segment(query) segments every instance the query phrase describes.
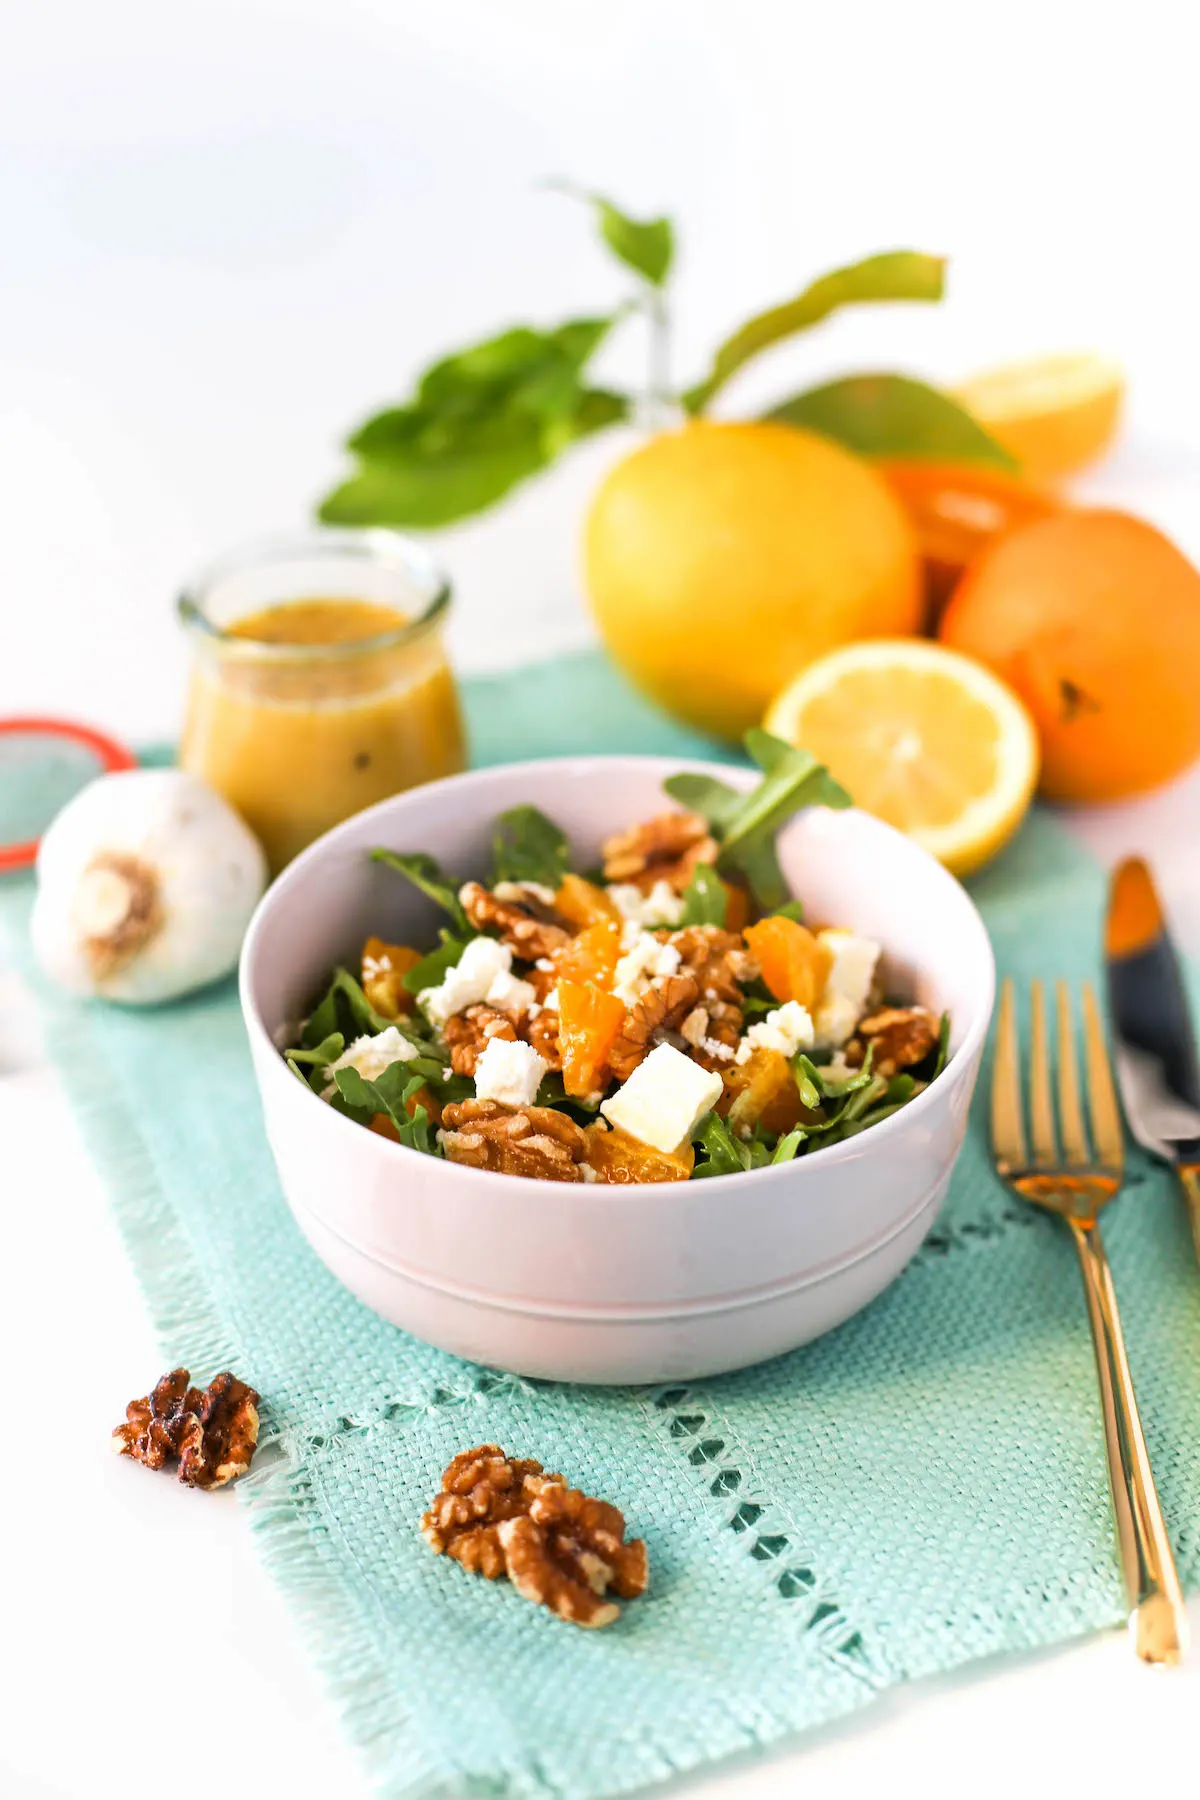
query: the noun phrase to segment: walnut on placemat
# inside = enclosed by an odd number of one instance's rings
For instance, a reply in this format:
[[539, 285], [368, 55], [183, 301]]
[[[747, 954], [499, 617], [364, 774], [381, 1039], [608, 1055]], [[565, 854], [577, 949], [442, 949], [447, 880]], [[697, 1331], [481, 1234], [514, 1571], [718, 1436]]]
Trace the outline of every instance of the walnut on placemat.
[[227, 1370], [216, 1376], [205, 1391], [191, 1386], [188, 1369], [180, 1368], [164, 1375], [149, 1395], [128, 1403], [125, 1422], [112, 1435], [112, 1448], [157, 1471], [178, 1460], [180, 1481], [205, 1490], [222, 1486], [248, 1470], [258, 1440], [258, 1393]]
[[545, 1474], [537, 1461], [509, 1458], [498, 1445], [485, 1445], [456, 1455], [444, 1474], [441, 1488], [421, 1520], [422, 1535], [436, 1553], [449, 1555], [470, 1571], [494, 1580], [506, 1575], [521, 1595], [567, 1621], [590, 1628], [608, 1625], [620, 1614], [610, 1594], [626, 1600], [645, 1592], [649, 1575], [646, 1545], [640, 1540], [625, 1542], [625, 1519], [616, 1507], [569, 1487], [560, 1474]]

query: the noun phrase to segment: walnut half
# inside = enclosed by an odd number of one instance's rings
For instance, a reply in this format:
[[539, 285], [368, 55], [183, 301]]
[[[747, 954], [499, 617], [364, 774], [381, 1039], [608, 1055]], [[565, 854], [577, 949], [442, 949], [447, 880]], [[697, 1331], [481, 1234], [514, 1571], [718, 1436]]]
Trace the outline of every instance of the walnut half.
[[445, 1107], [439, 1138], [448, 1161], [515, 1175], [554, 1180], [579, 1182], [584, 1179], [580, 1166], [588, 1144], [582, 1128], [566, 1115], [551, 1108], [532, 1106], [516, 1109], [491, 1100], [467, 1099]]
[[181, 1367], [164, 1376], [148, 1396], [128, 1403], [125, 1422], [111, 1436], [114, 1450], [159, 1471], [170, 1461], [179, 1461], [179, 1479], [186, 1485], [206, 1489], [222, 1486], [248, 1470], [257, 1442], [259, 1424], [257, 1392], [227, 1371], [217, 1375], [205, 1391], [189, 1386], [189, 1371]]
[[423, 1538], [436, 1554], [446, 1554], [469, 1571], [493, 1580], [507, 1573], [505, 1559], [497, 1533], [497, 1525], [516, 1516], [530, 1504], [524, 1488], [527, 1476], [541, 1476], [543, 1466], [535, 1460], [510, 1460], [498, 1445], [489, 1444], [457, 1454], [443, 1474], [441, 1489], [420, 1521]]
[[659, 881], [665, 881], [678, 893], [687, 888], [697, 863], [716, 864], [718, 849], [705, 820], [696, 813], [682, 811], [662, 814], [626, 832], [609, 838], [602, 847], [605, 882], [635, 885], [647, 892]]
[[919, 1006], [901, 1008], [885, 1008], [861, 1020], [854, 1040], [847, 1046], [846, 1061], [861, 1066], [868, 1043], [874, 1046], [872, 1069], [877, 1074], [888, 1077], [903, 1069], [912, 1067], [923, 1061], [938, 1043], [939, 1023], [932, 1013]]

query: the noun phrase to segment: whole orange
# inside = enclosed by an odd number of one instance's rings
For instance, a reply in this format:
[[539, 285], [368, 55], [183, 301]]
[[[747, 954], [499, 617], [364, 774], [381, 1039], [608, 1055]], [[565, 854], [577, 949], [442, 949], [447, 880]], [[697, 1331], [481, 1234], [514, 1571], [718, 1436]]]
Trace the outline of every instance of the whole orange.
[[595, 615], [613, 657], [635, 683], [676, 716], [717, 735], [734, 737], [759, 720], [772, 696], [818, 654], [857, 638], [914, 634], [922, 620], [922, 582], [914, 536], [901, 505], [876, 470], [830, 441], [786, 424], [698, 421], [652, 438], [613, 469], [595, 497], [584, 529], [585, 580]]
[[1106, 510], [1066, 512], [1019, 528], [999, 540], [970, 567], [951, 599], [938, 633], [945, 643], [984, 662], [1016, 689], [1035, 719], [1042, 742], [1042, 792], [1055, 799], [1098, 803], [1145, 791], [1181, 773], [1200, 753], [1200, 575], [1176, 547], [1151, 525], [1130, 515]]

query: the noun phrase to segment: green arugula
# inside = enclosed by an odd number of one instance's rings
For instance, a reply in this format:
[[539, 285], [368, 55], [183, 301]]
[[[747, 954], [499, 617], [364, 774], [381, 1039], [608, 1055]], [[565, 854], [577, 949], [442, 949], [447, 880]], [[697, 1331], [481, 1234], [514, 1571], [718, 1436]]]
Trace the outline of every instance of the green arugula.
[[948, 1012], [943, 1012], [940, 1019], [939, 1031], [934, 1063], [930, 1079], [935, 1079], [942, 1073], [948, 1061], [951, 1020]]
[[563, 832], [539, 809], [531, 805], [519, 805], [499, 815], [495, 822], [493, 837], [494, 865], [491, 886], [501, 881], [534, 882], [557, 891], [570, 868], [571, 856], [569, 844]]
[[683, 894], [683, 909], [679, 922], [681, 927], [710, 925], [724, 928], [726, 923], [728, 900], [728, 893], [712, 865], [700, 863], [695, 866], [688, 886]]
[[310, 1015], [301, 1032], [301, 1047], [305, 1050], [314, 1050], [323, 1045], [332, 1035], [340, 1033], [345, 1041], [364, 1035], [376, 1035], [397, 1022], [380, 1013], [371, 1005], [355, 977], [342, 966], [335, 970], [326, 993]]
[[371, 851], [371, 859], [393, 869], [404, 876], [423, 893], [448, 913], [456, 931], [465, 937], [472, 935], [471, 927], [459, 898], [457, 887], [445, 877], [436, 859], [424, 852], [399, 853], [383, 847], [378, 847]]
[[702, 1153], [704, 1160], [698, 1160], [694, 1168], [692, 1178], [696, 1179], [741, 1172], [763, 1166], [771, 1160], [771, 1148], [758, 1134], [749, 1140], [734, 1136], [726, 1121], [713, 1112], [707, 1115], [692, 1132], [692, 1141]]
[[819, 1071], [804, 1053], [799, 1053], [791, 1059], [791, 1068], [798, 1092], [801, 1105], [808, 1111], [815, 1112], [820, 1110], [824, 1096], [824, 1089], [820, 1081]]
[[788, 1162], [795, 1158], [804, 1140], [803, 1129], [797, 1128], [780, 1138], [770, 1159], [772, 1165]]
[[745, 747], [764, 775], [755, 788], [744, 795], [714, 777], [685, 771], [669, 778], [663, 784], [667, 794], [704, 816], [720, 846], [718, 865], [745, 877], [761, 907], [770, 914], [788, 905], [790, 897], [778, 864], [774, 844], [776, 833], [796, 811], [815, 803], [842, 809], [852, 804], [850, 796], [809, 752], [799, 750], [757, 727], [745, 733]]
[[342, 1053], [345, 1047], [345, 1040], [342, 1032], [334, 1031], [312, 1049], [294, 1048], [284, 1051], [285, 1058], [293, 1073], [307, 1086], [313, 1085], [313, 1078], [318, 1074], [323, 1074], [329, 1063], [335, 1061]]
[[399, 1062], [392, 1065], [372, 1082], [350, 1067], [337, 1070], [334, 1076], [339, 1095], [354, 1116], [384, 1114], [391, 1120], [403, 1145], [427, 1154], [438, 1155], [439, 1149], [427, 1109], [418, 1103], [410, 1116], [407, 1107], [426, 1082], [422, 1074], [410, 1074], [408, 1065]]

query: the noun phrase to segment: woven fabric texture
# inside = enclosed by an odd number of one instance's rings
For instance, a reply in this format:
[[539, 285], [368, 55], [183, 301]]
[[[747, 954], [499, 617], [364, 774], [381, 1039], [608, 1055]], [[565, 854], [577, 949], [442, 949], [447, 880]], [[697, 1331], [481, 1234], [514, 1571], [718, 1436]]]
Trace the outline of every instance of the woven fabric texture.
[[[382, 1323], [337, 1286], [302, 1240], [283, 1202], [264, 1136], [232, 982], [147, 1015], [43, 996], [49, 1044], [69, 1059], [69, 1082], [162, 1340], [164, 1367], [183, 1360], [200, 1376], [230, 1364], [263, 1391], [264, 1451], [241, 1491], [265, 1558], [293, 1603], [298, 1623], [385, 1795], [580, 1800], [624, 1792], [846, 1715], [891, 1685], [1005, 1651], [1024, 1651], [1119, 1623], [1124, 1609], [1112, 1537], [1093, 1363], [1080, 1283], [1065, 1233], [1005, 1195], [987, 1164], [981, 1106], [940, 1221], [900, 1280], [860, 1316], [818, 1343], [748, 1372], [680, 1388], [584, 1390], [516, 1378], [454, 1361]], [[485, 1440], [540, 1460], [621, 1506], [651, 1551], [652, 1590], [605, 1633], [581, 1633], [427, 1551], [415, 1523], [453, 1453]], [[1167, 1176], [1133, 1151], [1126, 1191], [1105, 1226], [1155, 1470], [1186, 1584], [1200, 1578], [1200, 1285], [1183, 1213]], [[478, 762], [585, 748], [707, 751], [621, 690], [597, 659], [579, 658], [467, 688]], [[973, 885], [1006, 973], [1097, 975], [1103, 878], [1047, 814], [1035, 814], [1012, 849]], [[12, 877], [0, 897], [19, 955], [31, 883]]]

